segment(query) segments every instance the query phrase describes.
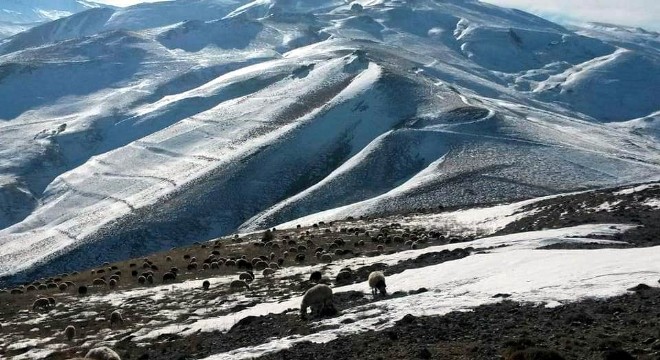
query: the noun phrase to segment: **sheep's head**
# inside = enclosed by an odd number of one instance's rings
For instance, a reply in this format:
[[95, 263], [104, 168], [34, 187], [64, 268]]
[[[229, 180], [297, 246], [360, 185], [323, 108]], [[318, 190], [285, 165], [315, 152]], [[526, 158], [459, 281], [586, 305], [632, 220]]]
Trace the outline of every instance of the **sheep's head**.
[[376, 284], [376, 287], [378, 290], [382, 295], [386, 295], [387, 294], [386, 290], [386, 286], [385, 281], [381, 281]]

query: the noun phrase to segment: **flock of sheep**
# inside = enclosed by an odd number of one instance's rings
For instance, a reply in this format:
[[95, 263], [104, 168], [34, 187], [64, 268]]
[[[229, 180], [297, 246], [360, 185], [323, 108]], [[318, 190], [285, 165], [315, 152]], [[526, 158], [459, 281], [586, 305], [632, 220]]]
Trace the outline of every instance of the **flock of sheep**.
[[[130, 263], [128, 269], [121, 269], [117, 266], [104, 263], [102, 267], [91, 270], [86, 280], [84, 274], [77, 273], [65, 274], [24, 285], [10, 292], [14, 294], [24, 294], [52, 289], [66, 292], [76, 289], [79, 296], [86, 296], [91, 288], [117, 288], [122, 284], [144, 286], [156, 283], [156, 275], [161, 272], [163, 284], [173, 282], [183, 273], [194, 276], [198, 271], [218, 270], [222, 267], [241, 270], [237, 279], [228, 284], [231, 292], [249, 290], [257, 271], [267, 278], [282, 267], [286, 261], [294, 261], [300, 264], [305, 262], [306, 254], [311, 252], [319, 263], [331, 263], [334, 257], [355, 254], [348, 246], [351, 242], [341, 239], [355, 237], [352, 242], [355, 249], [365, 246], [364, 237], [371, 238], [377, 245], [377, 252], [383, 252], [383, 245], [396, 244], [413, 249], [417, 243], [426, 241], [426, 234], [408, 232], [390, 233], [382, 229], [374, 236], [369, 237], [369, 232], [360, 228], [341, 229], [343, 237], [336, 237], [329, 234], [329, 229], [324, 230], [314, 227], [322, 233], [332, 236], [332, 240], [320, 246], [315, 245], [315, 236], [308, 231], [299, 230], [298, 237], [292, 234], [284, 235], [278, 240], [271, 231], [266, 231], [259, 242], [254, 243], [257, 253], [263, 254], [250, 259], [245, 255], [221, 257], [219, 249], [224, 245], [219, 241], [194, 245], [199, 249], [204, 249], [201, 262], [191, 253], [183, 255], [184, 271], [180, 271], [174, 264], [173, 253], [164, 257], [164, 261], [171, 265], [157, 264], [148, 258], [144, 258], [141, 266], [136, 263]], [[307, 320], [307, 310], [309, 307], [314, 316], [337, 314], [333, 302], [333, 293], [330, 287], [322, 283], [322, 275], [320, 271], [314, 271], [310, 276], [310, 283], [315, 285], [305, 292], [300, 305], [300, 317]], [[385, 276], [381, 271], [371, 272], [368, 281], [375, 297], [378, 292], [386, 296]], [[49, 310], [55, 306], [55, 297], [39, 297], [32, 304], [32, 309], [36, 311]], [[91, 351], [85, 357], [95, 359], [119, 359], [111, 349]], [[110, 314], [110, 327], [123, 324], [122, 314], [116, 310]], [[68, 325], [62, 334], [69, 340], [76, 338], [77, 330], [73, 325]], [[88, 284], [76, 286], [72, 281], [64, 281], [69, 276], [76, 276], [78, 280]], [[337, 284], [343, 284], [343, 279], [348, 273], [344, 268], [337, 277]], [[206, 279], [202, 284], [203, 290], [209, 290], [211, 283]], [[239, 243], [242, 239], [235, 237], [233, 242]], [[133, 280], [126, 282], [128, 272]]]

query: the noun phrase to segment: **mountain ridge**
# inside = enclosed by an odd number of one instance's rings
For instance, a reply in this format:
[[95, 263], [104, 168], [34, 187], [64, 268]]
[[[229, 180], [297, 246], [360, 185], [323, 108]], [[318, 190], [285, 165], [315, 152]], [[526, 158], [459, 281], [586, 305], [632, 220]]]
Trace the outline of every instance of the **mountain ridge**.
[[[0, 167], [0, 276], [10, 277], [20, 271], [46, 271], [49, 265], [67, 266], [66, 255], [74, 250], [79, 259], [114, 260], [232, 233], [272, 227], [310, 217], [336, 218], [383, 215], [432, 208], [495, 203], [657, 179], [660, 169], [660, 148], [657, 143], [659, 102], [651, 95], [660, 77], [660, 57], [648, 35], [594, 28], [575, 31], [526, 13], [472, 1], [359, 1], [360, 7], [338, 1], [304, 3], [277, 1], [199, 1], [141, 4], [123, 9], [92, 9], [36, 27], [0, 44], [0, 154]], [[634, 71], [634, 65], [644, 65], [644, 75]]]

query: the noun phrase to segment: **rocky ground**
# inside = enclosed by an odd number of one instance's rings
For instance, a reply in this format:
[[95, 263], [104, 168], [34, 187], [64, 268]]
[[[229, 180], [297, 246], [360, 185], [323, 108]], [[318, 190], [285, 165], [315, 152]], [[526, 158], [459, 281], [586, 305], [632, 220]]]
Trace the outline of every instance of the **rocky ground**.
[[497, 359], [513, 350], [528, 348], [543, 348], [556, 350], [567, 359], [660, 359], [660, 289], [655, 287], [645, 290], [635, 291], [625, 295], [605, 300], [588, 300], [552, 308], [542, 306], [504, 301], [491, 305], [480, 306], [469, 312], [453, 312], [443, 316], [424, 317], [406, 316], [393, 327], [384, 331], [366, 333], [342, 338], [323, 344], [304, 343], [276, 354], [265, 356], [264, 359], [448, 359]]

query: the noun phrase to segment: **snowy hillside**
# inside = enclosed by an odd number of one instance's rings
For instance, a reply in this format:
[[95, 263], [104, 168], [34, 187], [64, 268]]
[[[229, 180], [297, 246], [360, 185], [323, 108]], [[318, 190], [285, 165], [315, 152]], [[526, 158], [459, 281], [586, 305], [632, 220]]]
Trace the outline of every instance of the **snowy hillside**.
[[0, 4], [0, 39], [2, 39], [26, 30], [38, 24], [47, 22], [72, 15], [82, 11], [101, 6], [101, 5], [90, 1], [78, 0], [3, 0]]
[[599, 25], [570, 30], [527, 13], [467, 0], [373, 1], [195, 0], [182, 0], [116, 9], [96, 8], [40, 25], [10, 38], [0, 45], [0, 276], [15, 281], [28, 273], [39, 277], [53, 271], [67, 271], [87, 263], [119, 260], [240, 231], [253, 231], [308, 216], [323, 219], [393, 214], [416, 210], [494, 203], [643, 181], [660, 177], [659, 111], [660, 55], [655, 34]]

